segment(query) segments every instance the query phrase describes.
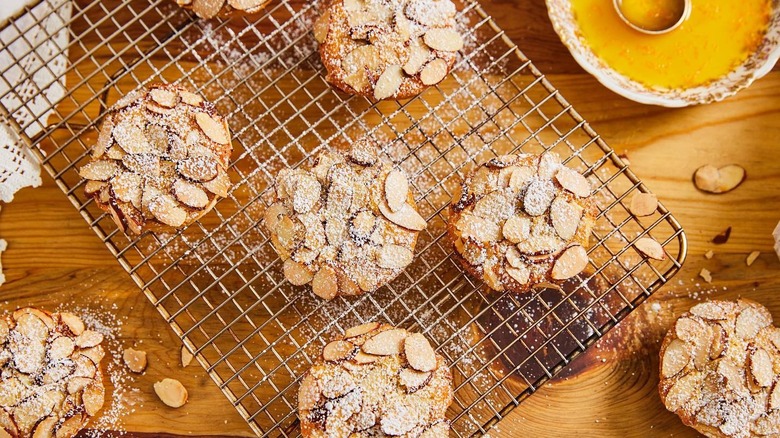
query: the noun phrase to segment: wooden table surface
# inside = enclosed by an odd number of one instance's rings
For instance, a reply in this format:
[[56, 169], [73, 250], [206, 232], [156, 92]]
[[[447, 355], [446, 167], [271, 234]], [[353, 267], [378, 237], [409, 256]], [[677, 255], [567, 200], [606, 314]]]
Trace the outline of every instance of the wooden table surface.
[[[585, 118], [617, 151], [626, 153], [635, 172], [680, 220], [690, 241], [688, 260], [679, 275], [581, 357], [560, 377], [547, 384], [498, 424], [491, 437], [539, 437], [580, 435], [607, 437], [656, 436], [696, 436], [695, 432], [683, 426], [677, 418], [663, 409], [656, 391], [659, 341], [675, 317], [699, 300], [711, 298], [733, 299], [744, 296], [763, 303], [780, 320], [780, 262], [772, 249], [771, 233], [780, 218], [780, 73], [777, 69], [745, 90], [721, 103], [684, 109], [667, 109], [636, 104], [607, 90], [575, 63], [552, 29], [542, 0], [499, 0], [482, 2], [487, 11]], [[196, 363], [185, 369], [178, 365], [180, 345], [176, 337], [47, 175], [41, 188], [23, 190], [0, 214], [0, 236], [10, 244], [2, 259], [7, 282], [0, 288], [0, 308], [7, 310], [28, 304], [52, 309], [61, 304], [85, 306], [116, 316], [118, 343], [124, 346], [137, 345], [149, 353], [149, 367], [144, 375], [131, 377], [124, 385], [135, 406], [125, 411], [117, 426], [130, 432], [181, 435], [253, 435], [245, 422]], [[692, 171], [704, 164], [739, 163], [748, 170], [747, 182], [733, 192], [720, 196], [700, 194], [691, 184]], [[164, 377], [178, 378], [189, 388], [190, 402], [177, 411], [161, 405], [152, 392], [152, 384]], [[724, 245], [712, 245], [711, 238], [731, 225], [731, 239]], [[712, 272], [712, 284], [706, 284], [697, 274], [705, 267]], [[751, 250], [762, 253], [750, 268], [744, 262]], [[710, 249], [716, 254], [709, 260], [702, 255]]]

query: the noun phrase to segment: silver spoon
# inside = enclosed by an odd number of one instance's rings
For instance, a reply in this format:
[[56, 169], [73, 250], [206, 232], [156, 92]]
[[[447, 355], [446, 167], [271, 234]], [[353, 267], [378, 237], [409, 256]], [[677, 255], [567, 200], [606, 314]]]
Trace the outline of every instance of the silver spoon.
[[613, 0], [613, 4], [616, 11], [621, 20], [634, 29], [645, 34], [656, 35], [667, 33], [677, 28], [690, 16], [692, 3], [692, 0], [675, 0], [678, 6], [682, 6], [682, 8], [675, 8], [680, 11], [679, 16], [673, 18], [668, 25], [662, 28], [656, 28], [650, 29], [632, 21], [624, 15], [622, 8], [623, 0]]

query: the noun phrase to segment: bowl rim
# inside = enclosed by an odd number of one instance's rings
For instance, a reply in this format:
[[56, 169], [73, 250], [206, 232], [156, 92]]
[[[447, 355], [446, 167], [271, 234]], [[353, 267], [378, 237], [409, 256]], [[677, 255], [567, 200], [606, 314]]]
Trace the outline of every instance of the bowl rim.
[[[588, 73], [593, 76], [605, 87], [622, 96], [639, 103], [675, 108], [720, 101], [735, 94], [770, 72], [780, 58], [780, 40], [774, 41], [764, 60], [749, 68], [748, 72], [728, 86], [724, 92], [697, 95], [693, 95], [687, 98], [678, 94], [658, 92], [616, 71], [594, 53], [586, 43], [580, 39], [578, 26], [574, 20], [570, 22], [554, 12], [553, 3], [563, 4], [571, 10], [571, 0], [545, 0], [548, 16], [558, 37], [578, 64]], [[722, 77], [707, 84], [676, 91], [706, 90], [714, 89], [740, 68], [755, 60], [757, 50], [733, 70]], [[774, 15], [770, 19], [769, 28], [780, 25], [780, 1], [773, 0]], [[574, 38], [580, 43], [581, 48], [567, 37], [566, 26], [571, 26]], [[636, 89], [627, 88], [617, 78], [634, 85]]]

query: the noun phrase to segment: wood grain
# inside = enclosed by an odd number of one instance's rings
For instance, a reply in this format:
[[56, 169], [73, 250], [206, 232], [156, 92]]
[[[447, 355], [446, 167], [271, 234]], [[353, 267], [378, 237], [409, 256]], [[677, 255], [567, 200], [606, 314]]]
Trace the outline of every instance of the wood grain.
[[[699, 299], [748, 297], [764, 304], [780, 320], [780, 263], [772, 250], [771, 231], [780, 218], [780, 71], [776, 70], [747, 89], [722, 103], [676, 110], [645, 106], [628, 101], [605, 89], [578, 67], [552, 30], [542, 0], [484, 2], [484, 7], [614, 149], [627, 154], [634, 170], [678, 218], [688, 233], [690, 248], [688, 260], [678, 276], [564, 372], [564, 376], [546, 385], [498, 424], [491, 437], [538, 437], [582, 435], [606, 437], [697, 436], [663, 408], [656, 392], [658, 343], [674, 318]], [[42, 188], [22, 190], [0, 213], [0, 236], [10, 243], [3, 257], [7, 283], [0, 288], [0, 305], [4, 311], [29, 304], [53, 309], [60, 303], [75, 303], [98, 310], [116, 306], [117, 319], [123, 321], [120, 342], [124, 345], [141, 345], [149, 354], [149, 369], [131, 384], [139, 389], [137, 409], [121, 420], [124, 428], [139, 437], [181, 435], [204, 436], [252, 436], [251, 431], [228, 401], [196, 363], [185, 369], [180, 368], [178, 340], [47, 175]], [[722, 164], [735, 162], [748, 170], [748, 180], [733, 193], [710, 196], [697, 191], [690, 182], [693, 170], [706, 163]], [[190, 390], [190, 403], [177, 411], [160, 405], [152, 391], [152, 383], [164, 377], [176, 377]], [[722, 246], [710, 243], [712, 237], [730, 225], [733, 229], [730, 241]], [[763, 252], [752, 267], [745, 266], [745, 256], [754, 249]], [[713, 283], [705, 284], [697, 275], [703, 266], [713, 272]], [[702, 254], [712, 248], [716, 256], [710, 261]]]

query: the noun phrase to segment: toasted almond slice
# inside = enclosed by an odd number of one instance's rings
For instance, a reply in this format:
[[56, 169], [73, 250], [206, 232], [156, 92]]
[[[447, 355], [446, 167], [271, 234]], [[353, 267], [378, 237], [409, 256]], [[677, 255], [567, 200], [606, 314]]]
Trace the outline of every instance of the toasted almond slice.
[[644, 255], [650, 258], [657, 260], [663, 260], [667, 257], [664, 250], [660, 243], [651, 238], [647, 237], [644, 237], [637, 240], [634, 245], [639, 252]]
[[752, 427], [751, 432], [759, 435], [775, 437], [780, 433], [780, 410], [768, 413], [756, 419], [754, 424]]
[[183, 102], [189, 105], [194, 106], [199, 106], [203, 101], [202, 97], [194, 93], [186, 91], [180, 91], [179, 93], [181, 97]]
[[774, 379], [773, 362], [772, 358], [766, 350], [759, 348], [754, 351], [750, 357], [750, 371], [756, 383], [762, 387], [768, 387], [772, 384]]
[[85, 185], [84, 191], [86, 195], [93, 195], [108, 187], [108, 182], [88, 180]]
[[85, 326], [82, 320], [77, 316], [71, 313], [63, 312], [64, 313], [59, 313], [60, 319], [68, 328], [73, 334], [73, 335], [77, 336], [83, 333], [85, 329]]
[[679, 339], [673, 339], [668, 345], [664, 353], [662, 361], [662, 369], [661, 371], [662, 377], [669, 378], [675, 376], [687, 366], [691, 358], [686, 343]]
[[45, 325], [47, 329], [52, 330], [55, 326], [55, 322], [48, 313], [32, 307], [21, 308], [14, 311], [12, 315], [13, 319], [18, 321], [23, 315], [28, 314], [34, 316], [38, 319]]
[[697, 392], [699, 387], [704, 379], [705, 374], [695, 371], [681, 377], [669, 390], [665, 398], [665, 404], [668, 410], [675, 412], [680, 408]]
[[436, 58], [425, 65], [420, 72], [420, 80], [425, 85], [434, 85], [442, 81], [447, 75], [449, 67], [446, 61], [440, 58]]
[[66, 389], [69, 394], [74, 394], [83, 391], [84, 388], [95, 380], [93, 378], [77, 376], [69, 378]]
[[550, 215], [552, 224], [557, 233], [562, 239], [567, 240], [572, 239], [575, 235], [583, 214], [583, 209], [578, 205], [566, 201], [563, 197], [559, 196], [552, 203], [550, 209]]
[[690, 309], [690, 313], [699, 317], [711, 320], [725, 320], [728, 316], [726, 310], [721, 306], [717, 303], [713, 302], [705, 302], [697, 304]]
[[399, 383], [405, 388], [407, 393], [413, 393], [418, 391], [427, 385], [432, 378], [433, 374], [430, 370], [426, 372], [415, 370], [411, 368], [402, 368], [399, 373]]
[[98, 160], [88, 163], [79, 170], [79, 175], [83, 178], [95, 181], [108, 181], [118, 173], [121, 169], [119, 165], [115, 162], [110, 160]]
[[48, 391], [40, 393], [26, 399], [18, 404], [15, 408], [13, 414], [14, 420], [18, 428], [23, 431], [30, 431], [38, 421], [44, 418], [50, 414], [55, 406], [59, 404], [64, 398], [64, 394], [55, 390], [48, 390]]
[[149, 142], [152, 147], [150, 152], [155, 155], [160, 156], [164, 155], [167, 153], [172, 142], [172, 135], [168, 133], [167, 129], [161, 125], [150, 123], [145, 127], [146, 136]]
[[586, 197], [590, 195], [592, 190], [590, 184], [583, 175], [576, 171], [563, 166], [558, 171], [555, 176], [556, 179], [561, 186], [575, 195], [579, 197]]
[[339, 340], [328, 343], [323, 349], [323, 357], [326, 361], [337, 362], [344, 360], [348, 360], [354, 357], [358, 353], [358, 348], [353, 344], [347, 341]]
[[309, 269], [304, 265], [297, 262], [291, 259], [286, 259], [283, 265], [283, 272], [286, 279], [292, 284], [296, 286], [302, 286], [312, 281], [313, 275]]
[[772, 410], [776, 410], [780, 411], [780, 381], [775, 383], [774, 387], [771, 392], [769, 399], [769, 408]]
[[201, 188], [194, 184], [181, 179], [177, 179], [172, 186], [172, 192], [176, 199], [183, 204], [193, 208], [200, 209], [204, 208], [207, 205], [209, 201], [207, 193]]
[[392, 170], [387, 176], [385, 180], [384, 189], [385, 196], [388, 206], [392, 212], [398, 212], [406, 202], [409, 194], [409, 185], [406, 177], [400, 170]]
[[265, 0], [227, 0], [227, 3], [235, 9], [241, 11], [248, 13], [254, 13], [258, 11], [263, 7], [266, 2]]
[[510, 247], [505, 254], [506, 259], [510, 266], [517, 268], [525, 267], [525, 264], [522, 259], [519, 250], [515, 247]]
[[181, 362], [182, 368], [184, 368], [188, 367], [191, 363], [193, 361], [194, 357], [193, 355], [185, 345], [182, 345], [181, 350]]
[[[431, 51], [427, 48], [423, 46], [414, 44], [409, 48], [409, 55], [403, 67], [405, 73], [412, 76], [420, 72], [431, 56]], [[447, 66], [445, 61], [445, 76]]]
[[127, 153], [120, 146], [116, 144], [112, 146], [107, 150], [105, 155], [109, 158], [113, 160], [121, 160]]
[[517, 267], [511, 266], [505, 267], [506, 272], [510, 277], [516, 281], [521, 284], [525, 284], [529, 282], [531, 272], [529, 267], [523, 264], [523, 265]]
[[657, 196], [655, 194], [638, 192], [638, 190], [632, 197], [629, 209], [634, 216], [650, 216], [656, 211], [658, 204]]
[[456, 228], [460, 230], [463, 238], [471, 238], [478, 242], [494, 242], [500, 240], [502, 232], [501, 227], [494, 221], [470, 214], [464, 213], [456, 223]]
[[523, 208], [530, 216], [539, 216], [545, 213], [550, 206], [555, 196], [555, 187], [549, 180], [533, 179], [527, 187], [523, 200]]
[[111, 188], [118, 200], [125, 202], [129, 202], [136, 206], [140, 206], [143, 190], [143, 180], [142, 176], [136, 173], [125, 171], [111, 180]]
[[112, 132], [114, 140], [127, 154], [143, 154], [152, 152], [153, 148], [149, 143], [146, 138], [144, 130], [141, 126], [137, 125], [135, 120], [131, 118], [122, 118], [117, 124]]
[[459, 51], [463, 46], [464, 42], [462, 36], [455, 30], [451, 28], [432, 28], [427, 31], [423, 38], [425, 43], [430, 47], [436, 50], [447, 51]]
[[509, 182], [509, 187], [515, 191], [519, 191], [525, 187], [526, 183], [530, 181], [535, 174], [534, 170], [530, 167], [525, 166], [523, 167], [518, 167], [513, 170]]
[[747, 266], [751, 266], [759, 256], [760, 255], [760, 251], [753, 251], [747, 256], [746, 260], [746, 264]]
[[329, 30], [330, 18], [330, 11], [326, 9], [324, 13], [318, 17], [313, 26], [313, 31], [314, 37], [317, 42], [321, 44], [325, 41]]
[[219, 166], [217, 161], [215, 158], [207, 156], [192, 156], [179, 161], [176, 166], [176, 169], [181, 175], [190, 180], [198, 182], [205, 182], [210, 181], [217, 177], [219, 170]]
[[740, 338], [749, 340], [754, 338], [762, 328], [769, 326], [772, 322], [771, 315], [751, 306], [744, 309], [737, 317], [735, 325], [735, 334]]
[[228, 196], [228, 192], [231, 186], [231, 182], [229, 176], [225, 170], [219, 170], [217, 176], [213, 180], [204, 182], [202, 183], [203, 187], [212, 193], [223, 198]]
[[93, 382], [85, 387], [82, 396], [82, 400], [86, 413], [90, 416], [95, 416], [103, 406], [105, 398], [105, 391], [103, 385], [96, 382]]
[[335, 270], [329, 266], [322, 266], [313, 277], [312, 282], [312, 292], [316, 295], [326, 300], [330, 300], [336, 297], [339, 291], [338, 284], [338, 278]]
[[[57, 416], [49, 416], [39, 422], [35, 427], [31, 438], [52, 438], [54, 435], [54, 429], [57, 424], [58, 420]], [[0, 437], [3, 437], [4, 429], [0, 428]], [[11, 435], [6, 435], [10, 438], [11, 438]]]
[[404, 352], [411, 367], [418, 371], [427, 372], [435, 370], [437, 364], [436, 355], [428, 340], [421, 334], [415, 333], [407, 336], [404, 342]]
[[357, 47], [345, 56], [342, 62], [342, 67], [345, 72], [344, 82], [353, 88], [358, 91], [362, 91], [370, 85], [367, 70], [376, 70], [378, 64], [378, 60], [381, 59], [379, 51], [374, 45], [369, 44]]
[[318, 180], [309, 174], [305, 174], [300, 176], [295, 187], [292, 198], [293, 200], [293, 207], [297, 213], [308, 213], [320, 199], [321, 191], [321, 186]]
[[349, 152], [349, 158], [356, 163], [365, 166], [373, 165], [378, 160], [378, 145], [368, 137], [362, 137], [353, 142]]
[[8, 323], [5, 319], [1, 318], [0, 319], [0, 345], [5, 344], [6, 341], [10, 332], [10, 327]]
[[155, 218], [164, 224], [174, 227], [179, 227], [183, 225], [187, 218], [187, 212], [179, 206], [178, 202], [172, 197], [166, 194], [163, 194], [152, 200], [149, 206], [149, 210]]
[[52, 341], [49, 346], [48, 355], [50, 359], [55, 361], [63, 359], [69, 357], [73, 352], [75, 348], [75, 345], [72, 339], [66, 336], [60, 336]]
[[79, 335], [74, 340], [77, 347], [83, 348], [88, 348], [96, 346], [100, 344], [103, 340], [103, 335], [98, 332], [90, 330], [86, 330]]
[[230, 137], [229, 132], [225, 123], [216, 119], [210, 115], [204, 112], [199, 112], [195, 114], [196, 122], [209, 139], [219, 144], [226, 145], [230, 144]]
[[399, 89], [403, 81], [403, 73], [401, 65], [393, 64], [395, 65], [389, 65], [377, 80], [374, 90], [374, 95], [375, 99], [380, 100], [386, 99], [394, 96]]
[[301, 410], [310, 410], [315, 408], [319, 401], [321, 393], [320, 385], [320, 381], [309, 372], [307, 372], [304, 376], [299, 387], [298, 398], [298, 408]]
[[553, 279], [558, 280], [562, 280], [570, 278], [578, 274], [584, 270], [588, 263], [588, 257], [587, 253], [583, 247], [579, 245], [575, 245], [570, 247], [563, 252], [560, 257], [556, 260], [551, 274]]
[[426, 228], [427, 224], [425, 220], [410, 204], [406, 203], [396, 212], [391, 211], [387, 205], [383, 202], [379, 202], [379, 209], [383, 216], [391, 222], [402, 227], [415, 231], [420, 231]]
[[102, 156], [111, 145], [113, 140], [112, 136], [112, 132], [114, 124], [113, 120], [109, 115], [100, 128], [97, 141], [92, 151], [92, 156], [94, 160], [102, 157]]
[[77, 355], [73, 360], [76, 367], [73, 376], [78, 377], [94, 378], [97, 372], [97, 367], [95, 363], [89, 357], [82, 355]]
[[187, 401], [188, 397], [188, 393], [185, 387], [177, 380], [169, 378], [166, 378], [161, 381], [155, 383], [153, 386], [155, 392], [161, 401], [166, 405], [173, 408], [178, 408], [184, 405]]
[[128, 154], [123, 157], [121, 161], [123, 166], [130, 171], [145, 177], [150, 177], [155, 178], [159, 176], [161, 171], [161, 164], [160, 157], [148, 153], [146, 154]]
[[210, 19], [216, 17], [220, 11], [226, 0], [192, 0], [192, 10], [200, 17], [204, 19]]
[[123, 352], [123, 360], [125, 364], [131, 372], [136, 373], [143, 373], [147, 366], [147, 353], [144, 351], [137, 350], [130, 348], [126, 348]]
[[362, 345], [362, 349], [365, 353], [382, 356], [397, 355], [401, 353], [403, 349], [405, 339], [408, 335], [407, 330], [395, 328], [381, 332], [369, 339]]
[[149, 94], [152, 100], [153, 100], [158, 104], [166, 108], [173, 108], [177, 104], [178, 100], [178, 94], [174, 91], [164, 88], [156, 88], [151, 90]]
[[382, 357], [376, 355], [368, 354], [360, 350], [352, 359], [352, 361], [358, 364], [363, 365], [373, 363], [379, 360]]
[[379, 267], [387, 269], [403, 269], [411, 263], [413, 259], [413, 252], [409, 249], [399, 245], [389, 244], [381, 247], [378, 252], [377, 257], [377, 263]]
[[87, 420], [86, 414], [82, 413], [77, 413], [72, 416], [64, 420], [57, 428], [56, 434], [56, 438], [67, 438], [75, 436], [78, 432], [82, 430]]
[[502, 231], [503, 237], [513, 243], [516, 244], [525, 240], [530, 236], [530, 228], [531, 222], [529, 218], [521, 216], [512, 216], [503, 224]]
[[739, 186], [746, 178], [746, 170], [740, 166], [732, 164], [719, 168], [709, 165], [702, 166], [695, 171], [694, 176], [694, 184], [698, 189], [709, 193], [720, 194], [729, 192]]
[[348, 329], [345, 331], [344, 338], [347, 339], [357, 337], [372, 332], [380, 327], [380, 324], [376, 322], [368, 322]]

